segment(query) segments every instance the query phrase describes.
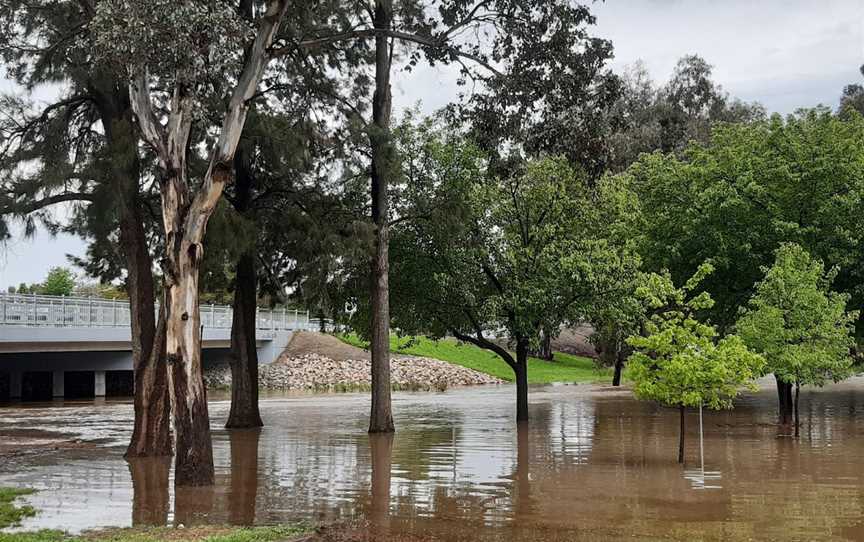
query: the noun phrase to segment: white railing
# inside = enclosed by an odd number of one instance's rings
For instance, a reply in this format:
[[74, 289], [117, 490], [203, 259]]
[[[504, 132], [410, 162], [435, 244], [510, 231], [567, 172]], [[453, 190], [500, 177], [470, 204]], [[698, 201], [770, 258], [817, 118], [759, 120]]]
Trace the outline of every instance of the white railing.
[[[42, 326], [59, 327], [118, 327], [130, 325], [130, 309], [128, 301], [124, 300], [83, 297], [52, 296], [31, 294], [0, 294], [0, 325]], [[257, 309], [257, 330], [305, 330], [318, 331], [321, 326], [321, 320], [309, 318], [309, 312], [283, 308], [279, 309]], [[233, 310], [231, 306], [217, 305], [201, 305], [201, 324], [206, 328], [219, 329], [231, 329]], [[332, 323], [325, 319], [325, 328], [332, 328]]]

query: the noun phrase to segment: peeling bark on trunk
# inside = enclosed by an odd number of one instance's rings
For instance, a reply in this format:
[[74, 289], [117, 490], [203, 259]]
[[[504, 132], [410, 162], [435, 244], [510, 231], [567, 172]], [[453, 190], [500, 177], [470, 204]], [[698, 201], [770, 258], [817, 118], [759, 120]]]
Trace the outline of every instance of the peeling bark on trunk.
[[684, 462], [685, 436], [685, 408], [683, 405], [679, 407], [680, 419], [679, 438], [678, 463], [683, 464]]
[[255, 330], [257, 291], [255, 264], [256, 255], [254, 250], [245, 252], [237, 261], [231, 335], [231, 408], [225, 428], [255, 428], [263, 426], [258, 403], [258, 363]]
[[516, 380], [517, 402], [517, 414], [516, 418], [517, 422], [526, 422], [529, 420], [528, 407], [528, 386], [527, 373], [528, 341], [524, 339], [517, 339], [516, 362], [515, 366], [513, 367]]
[[183, 486], [211, 485], [214, 481], [213, 461], [209, 417], [201, 361], [201, 329], [198, 290], [199, 272], [202, 249], [200, 243], [193, 243], [169, 229], [169, 236], [166, 281], [167, 312], [166, 317], [166, 342], [169, 389], [173, 416], [176, 444], [175, 484]]
[[[375, 40], [376, 54], [376, 84], [373, 100], [373, 120], [370, 135], [370, 144], [372, 152], [371, 173], [372, 218], [375, 228], [375, 252], [370, 261], [371, 273], [370, 297], [371, 307], [371, 378], [372, 394], [369, 433], [394, 432], [391, 397], [389, 342], [390, 327], [388, 275], [389, 271], [388, 186], [393, 151], [390, 139], [391, 98], [390, 79], [390, 48], [386, 36], [378, 35]], [[392, 2], [388, 0], [376, 0], [374, 26], [378, 29], [390, 29], [392, 22]]]

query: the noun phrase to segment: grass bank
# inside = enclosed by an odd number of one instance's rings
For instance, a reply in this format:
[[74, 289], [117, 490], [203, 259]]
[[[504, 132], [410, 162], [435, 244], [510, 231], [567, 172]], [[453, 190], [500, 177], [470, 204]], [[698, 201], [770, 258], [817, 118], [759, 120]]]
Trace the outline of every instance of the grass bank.
[[[438, 359], [489, 374], [503, 380], [512, 381], [514, 377], [512, 370], [501, 358], [492, 352], [470, 344], [460, 343], [454, 339], [431, 340], [425, 337], [399, 337], [392, 335], [390, 341], [391, 350], [401, 354]], [[537, 384], [560, 382], [583, 382], [604, 381], [611, 378], [611, 372], [607, 370], [598, 370], [590, 358], [556, 352], [552, 362], [532, 357], [528, 359], [528, 383]], [[368, 343], [362, 340], [355, 334], [342, 334], [337, 336], [344, 342], [364, 349], [368, 348]]]
[[[158, 527], [109, 529], [97, 530], [73, 536], [59, 530], [45, 530], [9, 533], [0, 532], [0, 542], [159, 542], [166, 541], [191, 542], [280, 542], [294, 539], [312, 530], [304, 526], [237, 527], [231, 526], [201, 526], [184, 528]], [[15, 502], [19, 497], [33, 493], [32, 489], [0, 488], [0, 529], [20, 525], [21, 520], [36, 515], [37, 511], [28, 505], [21, 505]]]

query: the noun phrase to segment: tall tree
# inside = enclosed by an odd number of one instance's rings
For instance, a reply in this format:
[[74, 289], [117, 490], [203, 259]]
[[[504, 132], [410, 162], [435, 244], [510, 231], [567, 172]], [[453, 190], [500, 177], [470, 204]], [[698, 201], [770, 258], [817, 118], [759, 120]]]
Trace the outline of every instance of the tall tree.
[[[469, 79], [485, 90], [475, 95], [476, 101], [470, 112], [482, 112], [486, 122], [497, 123], [493, 147], [502, 141], [502, 131], [512, 135], [518, 124], [534, 118], [533, 109], [544, 103], [562, 104], [569, 98], [565, 114], [558, 117], [560, 128], [581, 119], [589, 132], [592, 125], [587, 116], [577, 114], [594, 96], [596, 76], [604, 71], [603, 63], [612, 53], [607, 41], [590, 38], [584, 28], [595, 21], [587, 8], [565, 0], [556, 0], [539, 4], [526, 0], [475, 0], [439, 1], [427, 4], [413, 0], [377, 0], [372, 6], [360, 1], [338, 5], [330, 22], [292, 45], [308, 48], [317, 47], [331, 48], [359, 42], [370, 43], [370, 66], [373, 72], [372, 118], [366, 130], [369, 140], [370, 214], [375, 240], [369, 266], [369, 330], [372, 355], [372, 409], [370, 420], [370, 432], [388, 432], [393, 430], [389, 377], [389, 223], [400, 218], [389, 215], [387, 196], [395, 163], [390, 131], [391, 95], [390, 87], [395, 58], [401, 57], [409, 70], [423, 59], [430, 64], [453, 63], [459, 64], [462, 84]], [[537, 122], [525, 129], [539, 145], [551, 139]], [[480, 40], [464, 40], [465, 35], [485, 36]], [[478, 123], [477, 134], [485, 133]], [[290, 43], [283, 50], [293, 50]]]
[[[91, 2], [45, 2], [13, 1], [0, 4], [0, 49], [6, 73], [24, 89], [47, 93], [52, 98], [43, 108], [20, 96], [4, 96], [2, 103], [4, 121], [0, 127], [0, 166], [5, 174], [0, 196], [3, 219], [18, 217], [24, 220], [29, 233], [40, 220], [53, 232], [62, 226], [54, 221], [50, 207], [60, 204], [73, 204], [79, 231], [92, 235], [95, 243], [106, 247], [110, 238], [119, 238], [127, 291], [130, 299], [133, 364], [135, 373], [135, 417], [133, 434], [127, 456], [170, 455], [168, 414], [169, 405], [164, 372], [164, 359], [160, 354], [154, 303], [154, 283], [142, 189], [144, 182], [128, 90], [122, 80], [91, 48], [82, 45], [90, 36], [89, 27], [95, 13]], [[6, 220], [2, 221], [0, 233], [8, 235]]]
[[[758, 284], [745, 312], [736, 324], [737, 331], [749, 347], [763, 355], [768, 363], [766, 370], [774, 374], [777, 382], [781, 423], [788, 426], [794, 413], [795, 433], [798, 434], [798, 397], [801, 384], [821, 386], [828, 380], [839, 381], [851, 375], [853, 359], [850, 353], [855, 346], [854, 335], [854, 323], [858, 316], [858, 311], [846, 312], [849, 295], [830, 291], [829, 287], [837, 270], [826, 273], [822, 262], [814, 259], [797, 244], [783, 244], [777, 250], [774, 264], [769, 268], [764, 268], [765, 276]], [[793, 385], [795, 389], [794, 400], [792, 394]]]
[[[109, 53], [129, 74], [129, 93], [141, 135], [154, 154], [158, 165], [165, 243], [163, 264], [166, 298], [166, 345], [169, 387], [176, 439], [175, 484], [180, 485], [212, 485], [214, 478], [211, 437], [201, 362], [201, 332], [197, 276], [203, 256], [203, 240], [207, 224], [221, 196], [224, 186], [233, 180], [233, 159], [245, 122], [250, 100], [254, 97], [270, 57], [270, 48], [288, 7], [287, 0], [270, 0], [257, 18], [255, 30], [251, 33], [235, 6], [221, 2], [146, 2], [135, 0], [116, 0], [101, 3], [93, 24], [97, 32], [94, 46]], [[206, 101], [224, 97], [228, 101], [209, 151], [209, 165], [199, 184], [191, 182], [188, 169], [190, 135], [196, 120], [206, 116]], [[226, 83], [225, 76], [238, 69], [236, 79]]]

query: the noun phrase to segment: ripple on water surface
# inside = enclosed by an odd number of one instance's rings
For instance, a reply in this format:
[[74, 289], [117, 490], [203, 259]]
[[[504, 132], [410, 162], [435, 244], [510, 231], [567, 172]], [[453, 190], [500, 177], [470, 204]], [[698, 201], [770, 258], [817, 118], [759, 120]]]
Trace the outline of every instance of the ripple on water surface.
[[801, 439], [784, 436], [774, 423], [775, 395], [772, 388], [740, 399], [732, 412], [705, 413], [705, 466], [698, 465], [698, 414], [687, 414], [687, 466], [676, 464], [678, 412], [635, 401], [628, 394], [577, 385], [531, 388], [531, 425], [517, 429], [512, 416], [515, 389], [509, 386], [457, 389], [442, 393], [399, 393], [394, 396], [397, 434], [369, 436], [365, 433], [369, 403], [365, 394], [268, 397], [260, 404], [266, 427], [260, 431], [227, 431], [220, 429], [227, 415], [227, 401], [210, 403], [217, 477], [215, 487], [173, 490], [169, 459], [126, 461], [121, 456], [130, 431], [132, 411], [130, 403], [69, 403], [65, 405], [0, 408], [0, 430], [36, 429], [73, 434], [81, 440], [98, 442], [96, 451], [50, 463], [25, 457], [0, 471], [0, 485], [21, 485], [41, 490], [29, 499], [42, 512], [23, 528], [60, 528], [75, 531], [92, 527], [150, 524], [318, 522], [363, 517], [383, 532], [429, 533], [443, 539], [568, 540], [575, 538], [709, 538], [864, 539], [864, 487], [861, 472], [864, 381], [856, 379], [823, 390], [801, 393]]

